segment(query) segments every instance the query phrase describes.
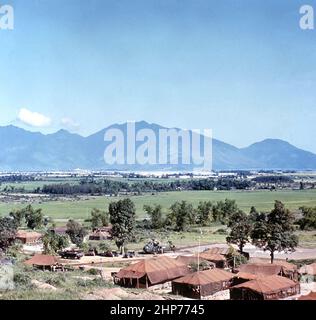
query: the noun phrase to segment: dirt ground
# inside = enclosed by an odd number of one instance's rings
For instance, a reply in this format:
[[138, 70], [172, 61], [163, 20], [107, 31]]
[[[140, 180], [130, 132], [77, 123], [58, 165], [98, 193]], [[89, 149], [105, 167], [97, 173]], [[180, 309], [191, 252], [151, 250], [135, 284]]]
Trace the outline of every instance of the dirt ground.
[[[305, 259], [316, 259], [316, 248], [306, 248], [298, 247], [295, 252], [291, 253], [279, 252], [281, 253], [275, 253], [275, 259], [292, 259], [296, 260]], [[247, 244], [244, 249], [244, 251], [249, 253], [251, 257], [258, 258], [262, 258], [269, 259], [270, 257], [268, 252], [265, 252], [250, 244]], [[228, 244], [219, 243], [217, 244], [212, 244], [204, 246], [196, 246], [180, 250], [180, 252], [193, 253], [201, 252], [205, 250], [214, 247], [228, 248]]]

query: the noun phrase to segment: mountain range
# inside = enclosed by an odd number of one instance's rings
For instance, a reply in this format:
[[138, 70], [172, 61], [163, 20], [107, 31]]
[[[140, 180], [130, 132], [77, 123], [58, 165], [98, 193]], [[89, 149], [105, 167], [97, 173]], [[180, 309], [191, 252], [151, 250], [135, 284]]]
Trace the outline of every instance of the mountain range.
[[[143, 170], [192, 170], [194, 164], [182, 165], [142, 165], [138, 164], [130, 165], [106, 165], [104, 159], [104, 151], [110, 143], [104, 141], [105, 131], [111, 129], [120, 129], [126, 138], [127, 126], [126, 124], [115, 124], [87, 137], [61, 130], [55, 133], [46, 135], [38, 132], [31, 132], [12, 125], [0, 127], [0, 171], [32, 171], [84, 169], [97, 170], [128, 170], [132, 171]], [[239, 148], [213, 138], [213, 170], [222, 170], [272, 169], [279, 170], [316, 170], [316, 155], [312, 153], [298, 148], [285, 141], [277, 139], [268, 139], [253, 144], [245, 148]], [[158, 135], [158, 130], [165, 127], [155, 124], [150, 124], [144, 121], [135, 123], [136, 132], [141, 129], [151, 129]], [[180, 147], [178, 157], [181, 157], [182, 151]]]

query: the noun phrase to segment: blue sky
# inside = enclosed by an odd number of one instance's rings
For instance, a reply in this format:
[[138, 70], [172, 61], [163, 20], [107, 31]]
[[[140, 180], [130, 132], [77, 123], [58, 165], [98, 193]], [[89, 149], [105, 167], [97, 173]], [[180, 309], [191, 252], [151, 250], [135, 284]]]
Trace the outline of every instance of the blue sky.
[[[11, 31], [0, 30], [0, 125], [15, 124], [35, 131], [51, 132], [64, 126], [85, 136], [116, 122], [124, 122], [128, 120], [144, 120], [170, 126], [195, 129], [212, 128], [215, 137], [240, 147], [268, 138], [279, 138], [316, 153], [315, 125], [316, 121], [316, 30], [303, 31], [299, 27], [299, 7], [307, 3], [316, 6], [316, 0], [220, 0], [92, 0], [88, 1], [70, 0], [1, 0], [2, 4], [13, 4], [15, 11], [15, 29]], [[39, 113], [47, 120], [44, 127], [32, 127], [23, 125], [17, 118], [22, 109]]]

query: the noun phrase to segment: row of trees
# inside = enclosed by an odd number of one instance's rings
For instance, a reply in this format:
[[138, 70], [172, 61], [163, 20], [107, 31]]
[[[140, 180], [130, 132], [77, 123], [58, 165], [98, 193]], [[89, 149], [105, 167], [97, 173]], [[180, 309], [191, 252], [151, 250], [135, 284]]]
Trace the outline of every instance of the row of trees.
[[114, 195], [125, 192], [130, 193], [155, 192], [161, 192], [181, 190], [214, 190], [215, 188], [220, 190], [243, 189], [250, 188], [253, 184], [247, 180], [241, 180], [230, 178], [223, 178], [218, 180], [212, 179], [202, 179], [182, 180], [178, 180], [170, 182], [162, 182], [142, 180], [142, 181], [131, 183], [111, 180], [95, 181], [83, 181], [79, 184], [74, 185], [67, 183], [44, 185], [41, 190], [39, 189], [35, 192], [41, 192], [46, 194], [63, 195], [90, 194], [109, 194]]
[[227, 223], [227, 221], [230, 215], [238, 210], [237, 203], [233, 200], [226, 199], [225, 201], [219, 201], [215, 203], [208, 201], [200, 202], [196, 208], [191, 204], [186, 201], [176, 202], [172, 204], [165, 218], [162, 212], [162, 207], [159, 205], [145, 205], [144, 209], [150, 218], [151, 222], [150, 227], [153, 229], [159, 229], [163, 227], [168, 227], [173, 229], [176, 231], [185, 231], [191, 225], [197, 224], [202, 226], [206, 226], [213, 222]]
[[0, 186], [2, 182], [3, 183], [7, 183], [10, 182], [14, 183], [25, 182], [35, 181], [35, 177], [34, 176], [24, 175], [9, 175], [5, 176], [1, 176], [0, 179]]

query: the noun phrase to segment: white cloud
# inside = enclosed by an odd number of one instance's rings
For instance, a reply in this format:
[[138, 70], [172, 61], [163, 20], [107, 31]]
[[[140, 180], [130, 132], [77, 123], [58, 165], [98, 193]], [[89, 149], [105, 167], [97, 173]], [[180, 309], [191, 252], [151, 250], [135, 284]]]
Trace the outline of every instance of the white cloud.
[[80, 126], [81, 125], [72, 119], [67, 117], [65, 117], [61, 119], [61, 122], [62, 126], [63, 126], [72, 131], [77, 131], [79, 128]]
[[21, 108], [18, 114], [18, 120], [19, 120], [25, 124], [35, 127], [46, 127], [50, 125], [51, 123], [51, 119], [48, 117], [42, 114], [28, 110], [29, 109]]

